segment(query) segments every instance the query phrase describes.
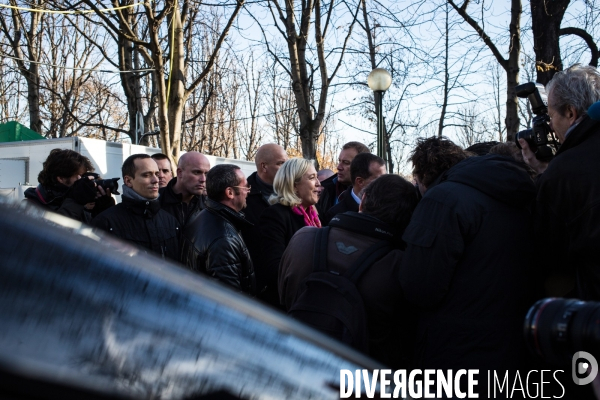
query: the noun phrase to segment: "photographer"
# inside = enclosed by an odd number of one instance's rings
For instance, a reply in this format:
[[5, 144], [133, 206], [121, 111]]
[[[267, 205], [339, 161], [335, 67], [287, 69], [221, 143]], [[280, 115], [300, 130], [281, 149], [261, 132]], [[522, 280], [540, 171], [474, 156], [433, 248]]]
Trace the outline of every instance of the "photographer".
[[[557, 73], [545, 88], [548, 94], [548, 112], [550, 119], [550, 127], [555, 133], [561, 145], [551, 162], [545, 163], [537, 160], [524, 140], [519, 140], [525, 160], [540, 174], [536, 180], [537, 192], [534, 219], [534, 224], [536, 243], [535, 252], [543, 271], [561, 274], [560, 278], [545, 283], [553, 295], [570, 295], [586, 300], [600, 300], [600, 181], [597, 175], [600, 170], [600, 122], [592, 120], [587, 114], [588, 108], [595, 102], [600, 100], [600, 75], [595, 67], [576, 65]], [[565, 283], [565, 277], [575, 280], [575, 284], [556, 286], [552, 282]]]
[[[84, 208], [87, 204], [96, 202], [101, 203], [104, 209], [115, 203], [113, 199], [103, 188], [97, 187], [92, 176], [82, 177], [85, 173], [95, 171], [88, 158], [74, 151], [66, 149], [53, 149], [43, 164], [43, 168], [38, 177], [39, 185], [35, 188], [29, 188], [24, 193], [27, 201], [59, 214], [84, 222], [88, 222]], [[98, 203], [94, 209], [101, 206]]]

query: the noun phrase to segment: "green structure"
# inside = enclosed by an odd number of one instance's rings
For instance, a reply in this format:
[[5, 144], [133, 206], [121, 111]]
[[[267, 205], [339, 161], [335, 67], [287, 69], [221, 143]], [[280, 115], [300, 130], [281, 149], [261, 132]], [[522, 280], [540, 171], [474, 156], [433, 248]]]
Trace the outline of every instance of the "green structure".
[[43, 136], [21, 124], [15, 121], [11, 121], [0, 125], [0, 142], [6, 142], [25, 141], [34, 140], [45, 139]]

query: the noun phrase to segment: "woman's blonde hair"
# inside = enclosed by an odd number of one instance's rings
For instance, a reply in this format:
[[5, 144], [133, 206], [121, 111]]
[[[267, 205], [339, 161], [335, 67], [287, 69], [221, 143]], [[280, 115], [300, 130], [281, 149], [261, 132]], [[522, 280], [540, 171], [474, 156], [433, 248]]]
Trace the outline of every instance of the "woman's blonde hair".
[[301, 204], [301, 199], [296, 195], [294, 185], [300, 181], [304, 174], [308, 171], [311, 166], [314, 167], [314, 160], [310, 160], [302, 158], [291, 158], [281, 166], [275, 176], [273, 184], [274, 194], [269, 198], [269, 202], [272, 204], [280, 203], [286, 206], [293, 207]]

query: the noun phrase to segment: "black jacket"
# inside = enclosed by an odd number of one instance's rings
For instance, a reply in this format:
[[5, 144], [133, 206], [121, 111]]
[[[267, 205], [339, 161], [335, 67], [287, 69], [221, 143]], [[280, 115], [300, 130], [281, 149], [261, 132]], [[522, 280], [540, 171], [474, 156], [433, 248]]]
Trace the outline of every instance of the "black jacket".
[[535, 187], [527, 172], [512, 159], [496, 155], [468, 158], [444, 173], [430, 186], [417, 207], [403, 237], [407, 245], [400, 269], [400, 281], [407, 300], [421, 309], [416, 348], [417, 368], [502, 370], [518, 368], [523, 319], [528, 305], [528, 273], [534, 253], [531, 243], [531, 204], [535, 195]]
[[135, 200], [122, 195], [122, 202], [101, 213], [92, 220], [92, 225], [109, 232], [119, 238], [152, 251], [166, 258], [176, 261], [180, 260], [179, 243], [181, 231], [178, 221], [165, 211], [160, 209], [160, 203], [156, 201]]
[[359, 204], [355, 200], [351, 192], [353, 187], [348, 187], [340, 198], [339, 202], [328, 210], [323, 217], [320, 216], [322, 226], [330, 225], [328, 224], [334, 216], [338, 214], [350, 211], [355, 212], [359, 212]]
[[569, 134], [545, 172], [536, 181], [537, 193], [534, 218], [535, 226], [535, 236], [537, 240], [536, 253], [541, 262], [539, 266], [550, 270], [565, 272], [576, 277], [576, 291], [574, 295], [584, 300], [600, 301], [600, 179], [598, 175], [600, 171], [600, 122], [585, 117]]
[[[247, 224], [242, 228], [242, 235], [250, 254], [255, 270], [257, 286], [257, 297], [269, 303], [272, 303], [272, 298], [265, 298], [266, 282], [266, 277], [264, 273], [261, 248], [260, 217], [263, 211], [270, 206], [265, 197], [273, 193], [262, 193], [261, 186], [257, 181], [257, 173], [255, 172], [246, 179], [251, 186], [251, 190], [247, 197], [246, 201], [247, 205], [243, 212], [247, 221], [253, 225]], [[277, 298], [274, 305], [278, 304]]]
[[337, 173], [321, 182], [321, 186], [323, 186], [323, 189], [320, 195], [319, 200], [316, 206], [319, 215], [325, 215], [328, 210], [335, 205], [338, 198], [349, 186], [342, 184], [338, 182]]
[[71, 198], [67, 196], [69, 189], [69, 187], [60, 184], [52, 188], [47, 188], [40, 184], [35, 188], [29, 188], [23, 193], [27, 201], [46, 209], [82, 222], [88, 222], [85, 217], [84, 206], [77, 203]]
[[194, 196], [189, 204], [183, 203], [181, 194], [177, 194], [172, 190], [177, 181], [176, 177], [169, 181], [167, 186], [159, 190], [159, 199], [161, 208], [177, 219], [181, 227], [185, 227], [190, 221], [196, 218], [205, 207], [205, 200], [204, 196]]
[[182, 261], [191, 270], [205, 273], [238, 290], [255, 296], [256, 286], [252, 260], [240, 232], [242, 226], [250, 223], [244, 219], [244, 214], [236, 212], [232, 209], [208, 198], [205, 203], [206, 207], [194, 221], [190, 222], [184, 230], [183, 241]]
[[260, 219], [260, 231], [262, 255], [263, 255], [261, 269], [266, 281], [266, 296], [274, 306], [279, 306], [279, 296], [277, 287], [279, 266], [281, 258], [285, 250], [293, 235], [305, 225], [303, 216], [294, 213], [290, 207], [277, 203], [264, 210]]

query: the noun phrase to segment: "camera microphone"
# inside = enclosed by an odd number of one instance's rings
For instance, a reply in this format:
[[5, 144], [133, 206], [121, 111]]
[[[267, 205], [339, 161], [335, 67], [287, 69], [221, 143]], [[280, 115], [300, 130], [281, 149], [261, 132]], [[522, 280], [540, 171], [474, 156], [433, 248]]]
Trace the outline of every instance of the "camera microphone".
[[587, 113], [590, 118], [597, 121], [600, 121], [600, 101], [594, 103], [588, 108]]

